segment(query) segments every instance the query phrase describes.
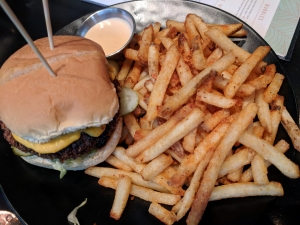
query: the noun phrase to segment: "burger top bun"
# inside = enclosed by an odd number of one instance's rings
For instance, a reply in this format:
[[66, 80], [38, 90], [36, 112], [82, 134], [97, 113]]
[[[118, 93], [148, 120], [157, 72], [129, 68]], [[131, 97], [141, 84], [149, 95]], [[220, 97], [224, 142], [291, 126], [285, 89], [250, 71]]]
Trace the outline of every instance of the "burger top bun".
[[118, 99], [115, 88], [109, 79], [106, 65], [107, 61], [101, 46], [87, 39], [74, 36], [53, 36], [54, 49], [50, 51], [48, 38], [43, 38], [34, 42], [37, 47], [46, 59], [55, 73], [57, 77], [52, 77], [37, 57], [29, 45], [24, 46], [12, 55], [3, 65], [0, 71], [0, 118], [12, 132], [29, 141], [34, 142], [42, 143], [60, 135], [88, 127], [106, 124], [111, 120], [117, 112], [119, 107]]

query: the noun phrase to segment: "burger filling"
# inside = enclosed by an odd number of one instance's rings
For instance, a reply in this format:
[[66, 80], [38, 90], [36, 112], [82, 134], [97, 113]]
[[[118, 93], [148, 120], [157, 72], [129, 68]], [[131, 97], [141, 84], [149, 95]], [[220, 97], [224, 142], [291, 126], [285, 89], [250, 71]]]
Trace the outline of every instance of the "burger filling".
[[[52, 159], [58, 159], [62, 162], [68, 159], [75, 159], [89, 152], [94, 149], [98, 149], [103, 147], [106, 143], [114, 131], [118, 120], [117, 114], [110, 123], [97, 129], [89, 128], [81, 132], [77, 132], [68, 134], [53, 144], [51, 142], [43, 144], [41, 148], [39, 145], [39, 152], [34, 150], [36, 145], [18, 137], [9, 130], [2, 121], [0, 121], [1, 127], [3, 131], [4, 138], [8, 141], [10, 145], [18, 149], [23, 152], [33, 154], [43, 158]], [[50, 152], [52, 151], [54, 153], [47, 153], [43, 154], [44, 151]], [[65, 146], [67, 142], [68, 146]], [[47, 150], [47, 146], [49, 147]]]

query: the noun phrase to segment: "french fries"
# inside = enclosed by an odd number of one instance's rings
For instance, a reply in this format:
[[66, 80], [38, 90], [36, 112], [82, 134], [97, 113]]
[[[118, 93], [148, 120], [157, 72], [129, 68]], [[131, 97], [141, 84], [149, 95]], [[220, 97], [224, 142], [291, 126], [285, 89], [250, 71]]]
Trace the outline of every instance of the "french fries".
[[[122, 67], [117, 77], [120, 85], [134, 89], [139, 95], [139, 104], [136, 110], [124, 116], [124, 131], [119, 145], [106, 161], [115, 168], [92, 167], [85, 170], [86, 174], [99, 178], [98, 184], [117, 190], [110, 216], [116, 219], [120, 218], [129, 194], [150, 202], [149, 212], [164, 224], [172, 224], [187, 216], [186, 224], [199, 224], [208, 203], [219, 199], [266, 195], [273, 196], [282, 196], [284, 192], [282, 184], [268, 179], [268, 166], [273, 165], [286, 176], [293, 179], [300, 177], [299, 167], [283, 154], [289, 149], [289, 144], [284, 140], [276, 140], [280, 122], [290, 137], [295, 148], [300, 152], [300, 130], [284, 105], [284, 98], [279, 91], [285, 77], [277, 72], [274, 64], [268, 64], [263, 60], [270, 50], [269, 46], [261, 46], [252, 52], [248, 52], [232, 42], [229, 36], [241, 37], [247, 35], [241, 24], [208, 24], [198, 15], [188, 14], [183, 21], [167, 20], [165, 26], [157, 22], [149, 25], [136, 35], [134, 40], [124, 52], [125, 60], [119, 63]], [[163, 205], [168, 205], [173, 207], [168, 209]]]

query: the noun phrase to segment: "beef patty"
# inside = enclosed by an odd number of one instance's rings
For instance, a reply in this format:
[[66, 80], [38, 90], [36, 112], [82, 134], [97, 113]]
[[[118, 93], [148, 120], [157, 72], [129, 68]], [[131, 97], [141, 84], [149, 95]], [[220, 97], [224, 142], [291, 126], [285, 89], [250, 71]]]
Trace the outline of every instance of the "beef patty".
[[117, 114], [116, 114], [112, 121], [107, 124], [105, 129], [103, 133], [98, 137], [92, 137], [82, 131], [80, 138], [65, 148], [56, 153], [42, 154], [38, 153], [16, 141], [13, 137], [11, 132], [1, 120], [0, 123], [3, 133], [4, 138], [8, 141], [10, 145], [17, 148], [22, 151], [26, 153], [31, 153], [43, 158], [52, 159], [58, 159], [62, 162], [68, 159], [74, 159], [91, 151], [89, 150], [102, 148], [107, 142], [114, 131], [119, 118]]

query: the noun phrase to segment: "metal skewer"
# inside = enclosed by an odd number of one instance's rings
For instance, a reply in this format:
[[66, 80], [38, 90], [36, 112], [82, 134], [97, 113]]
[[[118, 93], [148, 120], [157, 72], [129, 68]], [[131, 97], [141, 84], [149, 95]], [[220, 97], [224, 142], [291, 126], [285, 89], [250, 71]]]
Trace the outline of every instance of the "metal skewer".
[[54, 48], [53, 38], [51, 23], [49, 9], [48, 0], [43, 0], [43, 6], [44, 12], [46, 23], [47, 30], [49, 42], [50, 48], [52, 51]]

